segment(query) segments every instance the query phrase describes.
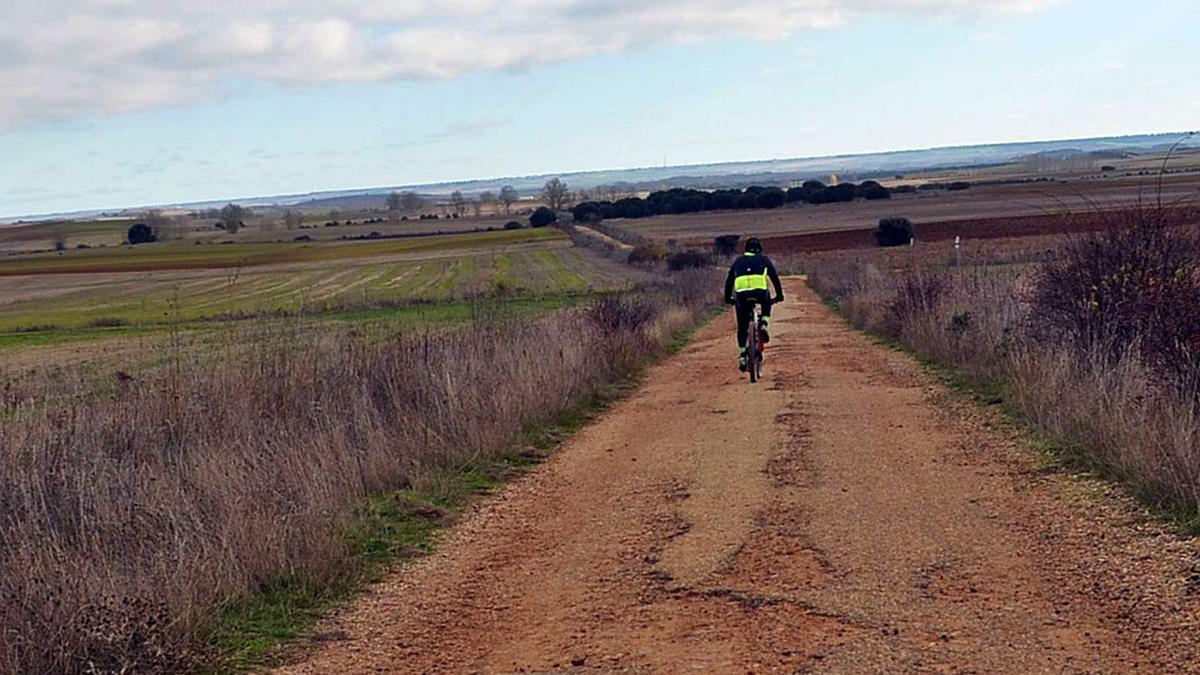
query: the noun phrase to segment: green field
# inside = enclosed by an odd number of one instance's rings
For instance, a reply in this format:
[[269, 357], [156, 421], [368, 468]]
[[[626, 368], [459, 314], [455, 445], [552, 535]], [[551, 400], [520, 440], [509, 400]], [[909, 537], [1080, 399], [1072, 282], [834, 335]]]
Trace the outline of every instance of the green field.
[[395, 312], [409, 305], [422, 306], [428, 319], [430, 307], [457, 305], [464, 300], [560, 299], [627, 287], [638, 275], [628, 267], [574, 247], [558, 229], [544, 228], [347, 242], [195, 244], [174, 243], [34, 255], [14, 255], [0, 260], [0, 350], [137, 336], [164, 331], [168, 326], [196, 328], [198, 324], [283, 315], [369, 316], [372, 310], [386, 310], [390, 319], [408, 319], [417, 314]]
[[19, 276], [39, 274], [82, 274], [194, 269], [225, 269], [297, 263], [329, 262], [388, 256], [419, 256], [425, 254], [541, 243], [566, 240], [566, 235], [556, 229], [542, 228], [355, 241], [317, 242], [273, 242], [217, 244], [173, 242], [132, 247], [128, 246], [9, 256], [0, 259], [0, 276]]

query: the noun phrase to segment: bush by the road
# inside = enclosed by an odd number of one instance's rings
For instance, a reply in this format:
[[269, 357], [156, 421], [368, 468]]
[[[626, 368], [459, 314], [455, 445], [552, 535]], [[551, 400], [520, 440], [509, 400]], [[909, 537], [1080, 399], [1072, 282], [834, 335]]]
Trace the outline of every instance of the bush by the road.
[[679, 271], [687, 269], [692, 269], [708, 267], [713, 263], [711, 255], [703, 252], [692, 250], [686, 250], [671, 254], [666, 258], [667, 266], [670, 271]]
[[737, 246], [741, 236], [734, 234], [721, 235], [714, 238], [714, 254], [722, 256], [736, 255], [737, 251]]
[[513, 230], [522, 229], [523, 225], [517, 221], [507, 221], [503, 227], [503, 229], [508, 230]]
[[633, 264], [658, 262], [664, 260], [669, 253], [668, 249], [661, 244], [655, 243], [650, 243], [637, 246], [629, 253], [627, 261]]
[[1131, 349], [1137, 349], [1146, 363], [1160, 370], [1166, 380], [1193, 386], [1200, 383], [1200, 240], [1186, 230], [1187, 217], [1176, 210], [1133, 208], [1110, 215], [1106, 229], [1067, 243], [1059, 259], [1041, 267], [1035, 278], [1033, 317], [1040, 331], [1052, 339], [1074, 343], [1082, 349], [1104, 349], [1115, 359]]
[[908, 245], [915, 236], [915, 228], [909, 219], [898, 217], [881, 218], [877, 229], [872, 233], [879, 247], [887, 247]]

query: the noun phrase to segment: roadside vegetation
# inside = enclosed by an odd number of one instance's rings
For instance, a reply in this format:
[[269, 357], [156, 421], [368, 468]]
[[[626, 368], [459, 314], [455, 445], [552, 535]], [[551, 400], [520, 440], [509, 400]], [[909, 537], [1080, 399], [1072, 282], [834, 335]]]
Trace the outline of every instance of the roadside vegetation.
[[635, 293], [598, 296], [595, 301], [537, 316], [513, 316], [496, 304], [483, 305], [461, 329], [415, 332], [382, 340], [353, 331], [308, 330], [302, 323], [255, 324], [243, 337], [224, 344], [243, 345], [199, 362], [168, 350], [155, 368], [116, 380], [101, 397], [84, 388], [51, 401], [9, 399], [0, 413], [0, 598], [0, 672], [152, 672], [212, 667], [214, 643], [239, 652], [253, 647], [221, 642], [221, 622], [259, 607], [297, 602], [300, 614], [322, 604], [322, 590], [351, 588], [346, 579], [362, 573], [362, 552], [419, 544], [419, 534], [369, 531], [372, 519], [403, 527], [378, 511], [455, 466], [502, 457], [532, 427], [554, 422], [669, 349], [676, 337], [708, 313], [716, 280], [707, 269], [660, 275], [660, 282]]
[[1138, 207], [1096, 214], [1107, 222], [1099, 231], [1069, 237], [1035, 260], [956, 262], [922, 259], [920, 247], [905, 254], [857, 254], [856, 259], [812, 263], [810, 283], [854, 325], [899, 343], [959, 374], [989, 402], [1000, 403], [1048, 436], [1065, 462], [1121, 480], [1149, 506], [1176, 519], [1193, 531], [1200, 530], [1200, 223], [1190, 210]]

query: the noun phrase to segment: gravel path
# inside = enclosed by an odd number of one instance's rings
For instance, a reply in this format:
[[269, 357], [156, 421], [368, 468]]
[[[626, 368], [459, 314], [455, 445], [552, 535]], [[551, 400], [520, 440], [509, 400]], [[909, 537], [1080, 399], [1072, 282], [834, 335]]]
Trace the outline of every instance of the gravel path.
[[840, 322], [798, 281], [789, 281], [791, 297], [776, 313], [765, 382], [752, 387], [733, 369], [732, 318], [709, 325], [683, 353], [653, 369], [644, 386], [573, 438], [549, 462], [479, 506], [446, 536], [437, 552], [408, 566], [325, 626], [309, 659], [280, 670], [285, 673], [460, 672], [1009, 672], [1200, 672], [1200, 546], [1156, 526], [1127, 500], [1094, 483], [1043, 470], [982, 412], [954, 400], [909, 358], [872, 343]]

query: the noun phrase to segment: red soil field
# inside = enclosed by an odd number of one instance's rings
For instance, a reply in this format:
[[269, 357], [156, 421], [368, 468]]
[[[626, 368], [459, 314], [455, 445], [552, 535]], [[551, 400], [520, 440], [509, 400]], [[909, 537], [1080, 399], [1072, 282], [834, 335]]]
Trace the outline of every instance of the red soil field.
[[[952, 240], [957, 236], [967, 239], [994, 239], [1080, 233], [1099, 230], [1120, 224], [1118, 212], [1103, 211], [1090, 213], [1063, 215], [1037, 215], [962, 219], [927, 223], [915, 223], [918, 240], [925, 242]], [[874, 248], [876, 244], [871, 229], [864, 229], [763, 237], [764, 244], [772, 253], [808, 253], [860, 248]], [[1179, 225], [1200, 223], [1200, 208], [1176, 208], [1169, 211], [1169, 222]]]

